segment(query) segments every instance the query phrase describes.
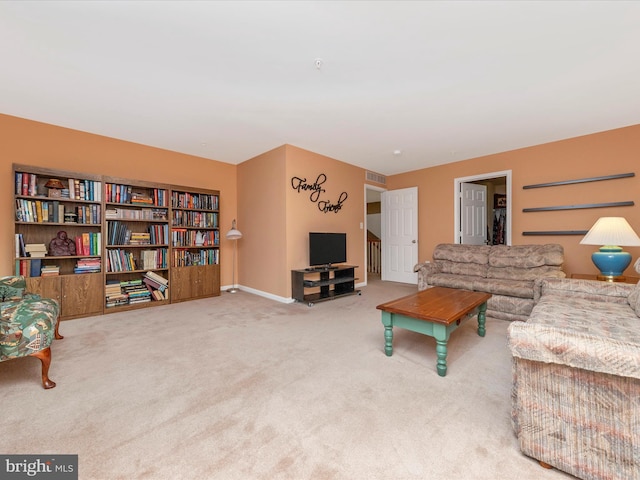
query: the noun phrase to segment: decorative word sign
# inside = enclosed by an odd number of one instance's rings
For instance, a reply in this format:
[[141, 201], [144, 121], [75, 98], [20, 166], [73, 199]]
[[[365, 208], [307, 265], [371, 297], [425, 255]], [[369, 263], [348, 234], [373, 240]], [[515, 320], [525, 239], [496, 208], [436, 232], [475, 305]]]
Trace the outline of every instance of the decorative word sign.
[[329, 200], [321, 200], [320, 197], [322, 193], [327, 191], [321, 186], [326, 182], [327, 178], [325, 174], [319, 174], [314, 183], [307, 183], [307, 178], [292, 177], [291, 182], [292, 188], [299, 193], [303, 192], [310, 191], [309, 200], [312, 202], [317, 204], [319, 210], [325, 213], [331, 212], [338, 213], [342, 207], [348, 196], [347, 192], [342, 192], [338, 198], [337, 202], [333, 203]]

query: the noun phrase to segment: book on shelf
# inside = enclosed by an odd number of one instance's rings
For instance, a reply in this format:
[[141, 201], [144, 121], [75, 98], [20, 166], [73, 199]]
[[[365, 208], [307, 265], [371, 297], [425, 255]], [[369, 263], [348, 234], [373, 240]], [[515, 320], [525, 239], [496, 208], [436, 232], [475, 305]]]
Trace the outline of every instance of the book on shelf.
[[38, 277], [41, 275], [42, 261], [39, 257], [30, 261], [30, 276], [33, 277]]
[[24, 257], [26, 256], [26, 252], [24, 240], [23, 236], [21, 233], [17, 233], [16, 235], [15, 233], [15, 251], [16, 257]]
[[74, 273], [99, 273], [101, 270], [101, 262], [99, 258], [83, 258], [78, 260], [74, 269]]
[[47, 248], [45, 244], [25, 244], [25, 251], [28, 256], [38, 258], [42, 258], [46, 256], [47, 252]]
[[53, 265], [46, 265], [41, 267], [41, 275], [42, 277], [51, 276], [58, 276], [59, 274], [59, 266]]

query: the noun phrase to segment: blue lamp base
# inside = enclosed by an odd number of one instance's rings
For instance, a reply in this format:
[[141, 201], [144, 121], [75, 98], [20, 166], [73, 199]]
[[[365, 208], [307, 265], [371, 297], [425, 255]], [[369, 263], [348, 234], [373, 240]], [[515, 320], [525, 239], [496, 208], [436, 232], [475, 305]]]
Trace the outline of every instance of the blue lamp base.
[[622, 275], [625, 269], [630, 265], [632, 257], [630, 253], [623, 251], [621, 247], [615, 246], [602, 246], [599, 251], [592, 254], [592, 260], [595, 265], [600, 271], [597, 279], [604, 280], [613, 282], [618, 281], [624, 281], [625, 277]]

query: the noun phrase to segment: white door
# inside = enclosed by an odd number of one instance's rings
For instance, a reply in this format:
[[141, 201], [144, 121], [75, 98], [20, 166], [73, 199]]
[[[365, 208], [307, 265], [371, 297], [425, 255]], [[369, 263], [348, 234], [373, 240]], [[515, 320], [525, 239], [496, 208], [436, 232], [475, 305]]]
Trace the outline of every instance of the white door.
[[461, 219], [460, 232], [460, 243], [472, 245], [482, 245], [487, 243], [487, 189], [486, 185], [480, 185], [469, 183], [461, 183], [460, 202]]
[[416, 187], [382, 192], [381, 197], [382, 270], [381, 280], [417, 284], [417, 275], [413, 270], [418, 258], [418, 191]]

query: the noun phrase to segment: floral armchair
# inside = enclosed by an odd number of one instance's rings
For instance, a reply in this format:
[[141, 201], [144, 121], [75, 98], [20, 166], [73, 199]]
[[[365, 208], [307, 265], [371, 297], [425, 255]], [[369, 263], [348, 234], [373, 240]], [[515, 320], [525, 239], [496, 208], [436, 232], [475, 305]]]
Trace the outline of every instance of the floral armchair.
[[48, 378], [48, 374], [51, 358], [50, 346], [54, 338], [59, 339], [64, 338], [58, 334], [58, 322], [59, 306], [56, 300], [43, 298], [38, 295], [26, 293], [26, 282], [23, 276], [10, 276], [0, 278], [0, 362], [26, 356], [33, 356], [39, 358], [42, 364], [42, 382], [45, 389], [53, 388], [56, 384]]

